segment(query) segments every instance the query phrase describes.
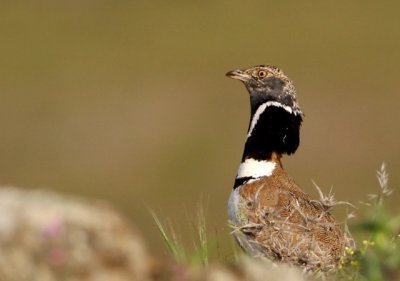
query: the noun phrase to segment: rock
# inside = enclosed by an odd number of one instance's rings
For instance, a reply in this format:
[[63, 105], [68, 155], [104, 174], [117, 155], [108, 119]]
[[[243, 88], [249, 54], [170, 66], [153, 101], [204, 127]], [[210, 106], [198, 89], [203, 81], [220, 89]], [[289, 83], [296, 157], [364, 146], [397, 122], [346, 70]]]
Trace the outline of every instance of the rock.
[[4, 186], [0, 191], [0, 280], [5, 281], [13, 280], [24, 281], [51, 281], [56, 280], [81, 281], [106, 281], [145, 280], [148, 273], [148, 257], [143, 242], [135, 228], [108, 204], [104, 202], [60, 195], [45, 191], [29, 191]]
[[303, 274], [298, 267], [282, 264], [275, 264], [266, 259], [254, 259], [247, 257], [242, 257], [234, 264], [212, 264], [209, 266], [203, 267], [199, 267], [182, 264], [165, 263], [164, 268], [160, 268], [157, 275], [153, 275], [153, 279], [163, 281], [171, 280], [188, 281], [273, 281], [277, 280], [284, 281], [299, 281], [314, 280], [311, 275]]

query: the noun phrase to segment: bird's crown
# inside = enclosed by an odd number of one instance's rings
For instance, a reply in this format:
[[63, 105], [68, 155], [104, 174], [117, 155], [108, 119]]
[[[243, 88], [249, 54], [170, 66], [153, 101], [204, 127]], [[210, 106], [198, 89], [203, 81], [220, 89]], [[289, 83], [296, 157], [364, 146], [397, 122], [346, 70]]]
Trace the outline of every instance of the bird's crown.
[[243, 81], [245, 83], [253, 82], [257, 81], [261, 83], [271, 77], [278, 78], [288, 83], [291, 83], [290, 79], [287, 77], [281, 69], [275, 66], [269, 65], [258, 65], [242, 70], [238, 70], [229, 71], [226, 75], [229, 77]]

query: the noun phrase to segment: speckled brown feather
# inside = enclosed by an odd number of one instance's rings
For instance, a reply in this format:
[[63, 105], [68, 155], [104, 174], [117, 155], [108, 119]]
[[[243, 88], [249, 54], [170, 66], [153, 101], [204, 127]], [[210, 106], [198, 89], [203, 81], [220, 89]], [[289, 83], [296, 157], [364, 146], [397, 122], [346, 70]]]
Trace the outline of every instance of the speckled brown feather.
[[[302, 191], [284, 170], [277, 158], [277, 166], [273, 175], [255, 180], [241, 186], [239, 190], [240, 198], [239, 209], [243, 210], [246, 221], [242, 221], [242, 226], [236, 229], [246, 236], [248, 245], [242, 245], [247, 252], [251, 252], [281, 261], [303, 266], [310, 269], [320, 268], [327, 269], [335, 267], [344, 250], [345, 242], [343, 231], [331, 214], [324, 209], [322, 205]], [[249, 250], [248, 247], [255, 247]]]

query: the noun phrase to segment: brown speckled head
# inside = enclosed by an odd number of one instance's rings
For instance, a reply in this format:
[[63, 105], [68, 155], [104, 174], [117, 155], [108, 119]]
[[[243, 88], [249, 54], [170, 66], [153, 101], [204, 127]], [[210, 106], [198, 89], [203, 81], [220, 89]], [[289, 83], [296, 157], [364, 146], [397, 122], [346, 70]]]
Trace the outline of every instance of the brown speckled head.
[[296, 100], [296, 92], [292, 81], [285, 74], [282, 70], [275, 66], [267, 65], [258, 65], [242, 70], [233, 70], [226, 73], [228, 77], [242, 81], [246, 87], [250, 95], [252, 110], [253, 114], [260, 105], [268, 101], [273, 101], [278, 103], [297, 114], [302, 114]]

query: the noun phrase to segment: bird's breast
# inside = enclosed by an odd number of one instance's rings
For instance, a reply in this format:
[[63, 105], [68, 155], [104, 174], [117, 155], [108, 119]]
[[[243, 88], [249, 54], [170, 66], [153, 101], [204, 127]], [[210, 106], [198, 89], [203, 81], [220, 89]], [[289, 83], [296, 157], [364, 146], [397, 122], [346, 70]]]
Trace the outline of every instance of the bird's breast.
[[240, 190], [242, 186], [236, 187], [238, 188], [233, 189], [230, 195], [228, 203], [228, 218], [230, 223], [234, 225], [238, 225], [245, 224], [246, 218], [246, 214], [245, 209], [243, 206], [243, 199], [242, 199], [240, 194]]

